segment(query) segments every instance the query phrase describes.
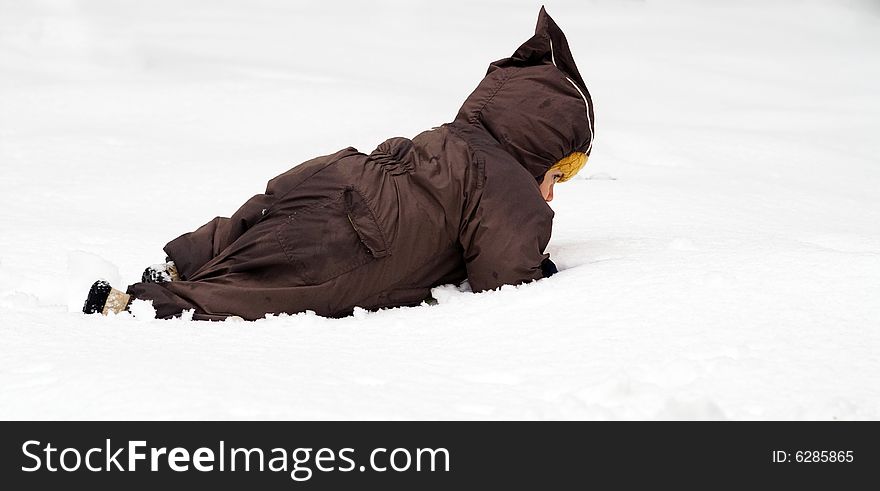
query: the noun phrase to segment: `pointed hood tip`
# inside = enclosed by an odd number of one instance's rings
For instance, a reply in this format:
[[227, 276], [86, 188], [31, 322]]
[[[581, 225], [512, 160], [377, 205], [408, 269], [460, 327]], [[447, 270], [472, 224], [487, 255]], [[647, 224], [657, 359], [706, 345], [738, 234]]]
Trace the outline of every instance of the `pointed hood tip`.
[[542, 5], [540, 9], [536, 25], [535, 32], [536, 35], [541, 34], [548, 35], [547, 23], [548, 24], [549, 15], [546, 11], [545, 7]]
[[[534, 35], [517, 48], [511, 56], [491, 63], [483, 80], [461, 107], [456, 119], [481, 126], [488, 132], [536, 178], [543, 176], [551, 166], [574, 151], [590, 155], [593, 137], [593, 109], [590, 94], [577, 68], [564, 33], [542, 6], [540, 10]], [[540, 126], [551, 119], [557, 123], [555, 128]], [[520, 69], [528, 70], [529, 76], [517, 77]], [[545, 138], [534, 138], [535, 131], [544, 131]], [[539, 88], [529, 84], [536, 79], [543, 81]], [[549, 99], [557, 100], [555, 104], [539, 105]], [[561, 135], [560, 128], [571, 134]], [[524, 103], [522, 94], [529, 94]], [[495, 70], [505, 70], [500, 75]], [[540, 140], [541, 145], [532, 144]], [[548, 66], [556, 69], [547, 70]]]

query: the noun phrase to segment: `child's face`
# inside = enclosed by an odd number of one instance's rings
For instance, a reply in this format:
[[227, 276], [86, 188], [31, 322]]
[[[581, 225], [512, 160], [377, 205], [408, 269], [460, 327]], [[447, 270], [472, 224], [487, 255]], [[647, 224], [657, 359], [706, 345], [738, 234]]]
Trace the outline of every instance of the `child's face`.
[[553, 197], [553, 189], [555, 184], [564, 174], [559, 170], [549, 170], [544, 176], [542, 181], [539, 186], [542, 195], [546, 202], [552, 201]]

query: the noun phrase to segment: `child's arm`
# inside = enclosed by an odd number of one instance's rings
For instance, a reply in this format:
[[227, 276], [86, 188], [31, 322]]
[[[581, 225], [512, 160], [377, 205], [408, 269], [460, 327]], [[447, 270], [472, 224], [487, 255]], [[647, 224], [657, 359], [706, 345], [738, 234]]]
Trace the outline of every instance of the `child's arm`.
[[517, 284], [545, 277], [544, 265], [549, 256], [543, 252], [549, 241], [552, 227], [553, 211], [544, 201], [533, 178], [523, 173], [509, 172], [509, 168], [486, 162], [486, 172], [484, 184], [470, 206], [467, 220], [460, 235], [471, 288], [475, 292], [497, 288], [506, 284]]

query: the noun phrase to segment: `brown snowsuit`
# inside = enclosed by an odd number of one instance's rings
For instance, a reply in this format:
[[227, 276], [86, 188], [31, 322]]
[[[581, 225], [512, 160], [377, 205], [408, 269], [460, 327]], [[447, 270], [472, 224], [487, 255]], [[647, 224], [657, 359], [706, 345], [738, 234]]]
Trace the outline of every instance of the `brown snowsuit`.
[[428, 297], [432, 286], [468, 280], [474, 292], [541, 278], [545, 247], [550, 239], [553, 211], [543, 200], [536, 182], [555, 162], [575, 151], [590, 153], [593, 133], [593, 112], [590, 96], [573, 60], [564, 34], [542, 8], [534, 35], [510, 57], [492, 63], [484, 79], [464, 103], [454, 121], [422, 133], [413, 138], [390, 138], [368, 155], [350, 147], [303, 163], [269, 181], [266, 192], [253, 197], [229, 218], [218, 217], [193, 232], [182, 235], [165, 246], [165, 253], [175, 262], [182, 281], [133, 284], [126, 291], [138, 299], [151, 299], [159, 317], [170, 317], [192, 308], [197, 319], [219, 319], [234, 315], [253, 320], [269, 313], [293, 313], [311, 310], [326, 316], [348, 315], [357, 306], [367, 309], [418, 304]]

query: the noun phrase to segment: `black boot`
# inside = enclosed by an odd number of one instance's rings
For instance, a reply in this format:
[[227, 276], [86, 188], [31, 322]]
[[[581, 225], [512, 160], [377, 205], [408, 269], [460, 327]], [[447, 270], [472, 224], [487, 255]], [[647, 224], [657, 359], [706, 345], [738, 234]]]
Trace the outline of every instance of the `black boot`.
[[112, 288], [108, 282], [99, 279], [98, 281], [94, 282], [90, 289], [83, 308], [83, 313], [90, 314], [103, 311], [106, 301]]
[[87, 314], [100, 313], [106, 315], [111, 312], [118, 313], [127, 310], [133, 299], [133, 297], [119, 290], [112, 288], [109, 283], [103, 280], [98, 280], [91, 286], [83, 308], [83, 313]]

